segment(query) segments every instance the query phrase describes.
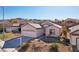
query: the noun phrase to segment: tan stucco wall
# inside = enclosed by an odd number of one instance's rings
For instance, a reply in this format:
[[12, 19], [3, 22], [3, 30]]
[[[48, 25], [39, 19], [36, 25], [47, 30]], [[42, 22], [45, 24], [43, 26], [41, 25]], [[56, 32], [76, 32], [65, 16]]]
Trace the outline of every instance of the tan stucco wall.
[[50, 29], [55, 29], [55, 35], [53, 36], [57, 36], [56, 37], [60, 35], [60, 28], [56, 27], [52, 25], [53, 26], [50, 26], [46, 28], [46, 32], [45, 32], [47, 37], [48, 35], [49, 37], [50, 31]]
[[[37, 37], [43, 34], [44, 33], [43, 29], [37, 29], [31, 26], [31, 25], [27, 25], [21, 28], [21, 34], [24, 36], [33, 37]], [[24, 31], [23, 32], [23, 30], [24, 30]]]
[[76, 45], [76, 39], [79, 38], [79, 36], [77, 36], [71, 35], [71, 39], [70, 42], [72, 45]]
[[[35, 37], [36, 37], [36, 29], [33, 27], [29, 25], [25, 25], [25, 26], [21, 28], [21, 32], [22, 36]], [[30, 31], [27, 31], [28, 30]], [[31, 31], [32, 30], [34, 31]]]
[[43, 35], [44, 33], [44, 29], [37, 29], [37, 37]]

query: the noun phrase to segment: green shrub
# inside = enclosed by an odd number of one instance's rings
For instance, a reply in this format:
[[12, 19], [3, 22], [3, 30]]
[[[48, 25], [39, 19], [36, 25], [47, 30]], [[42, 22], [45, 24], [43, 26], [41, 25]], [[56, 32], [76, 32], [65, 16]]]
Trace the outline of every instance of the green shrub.
[[50, 52], [57, 52], [58, 50], [58, 45], [56, 44], [52, 44], [50, 47]]

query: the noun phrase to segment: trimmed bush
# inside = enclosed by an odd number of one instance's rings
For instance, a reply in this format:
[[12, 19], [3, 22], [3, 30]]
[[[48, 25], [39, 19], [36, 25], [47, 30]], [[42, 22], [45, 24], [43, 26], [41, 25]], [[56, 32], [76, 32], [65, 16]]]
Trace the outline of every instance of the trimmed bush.
[[50, 47], [50, 52], [57, 52], [58, 50], [58, 45], [56, 44], [52, 44]]

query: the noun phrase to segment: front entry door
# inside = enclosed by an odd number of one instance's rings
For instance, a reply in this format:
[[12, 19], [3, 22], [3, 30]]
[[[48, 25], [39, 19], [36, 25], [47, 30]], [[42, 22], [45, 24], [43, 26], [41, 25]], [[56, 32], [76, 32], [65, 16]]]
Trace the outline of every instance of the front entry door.
[[52, 36], [55, 36], [55, 29], [50, 29], [50, 34], [48, 35]]

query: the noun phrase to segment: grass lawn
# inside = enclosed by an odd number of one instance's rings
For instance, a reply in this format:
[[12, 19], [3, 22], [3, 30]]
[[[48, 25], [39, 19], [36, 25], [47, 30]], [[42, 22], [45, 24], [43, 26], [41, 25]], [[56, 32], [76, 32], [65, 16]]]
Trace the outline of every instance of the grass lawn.
[[4, 33], [6, 34], [1, 34], [0, 37], [1, 40], [6, 39], [4, 40], [9, 40], [13, 38], [19, 37], [21, 35], [16, 35], [12, 33]]

